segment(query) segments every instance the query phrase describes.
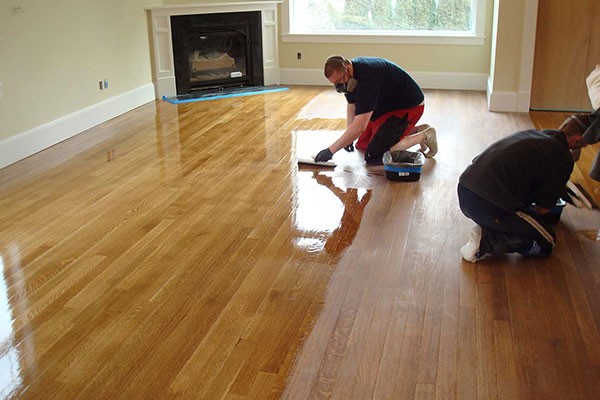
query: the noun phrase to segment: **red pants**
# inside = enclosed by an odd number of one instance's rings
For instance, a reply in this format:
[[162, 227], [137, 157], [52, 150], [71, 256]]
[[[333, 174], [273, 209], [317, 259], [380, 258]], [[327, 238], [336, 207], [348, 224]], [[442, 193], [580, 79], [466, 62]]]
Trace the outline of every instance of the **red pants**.
[[390, 117], [403, 118], [407, 117], [407, 125], [404, 131], [398, 137], [398, 132], [379, 132], [380, 135], [390, 136], [390, 140], [394, 141], [394, 143], [389, 144], [388, 148], [383, 151], [386, 151], [409, 133], [420, 119], [424, 111], [424, 105], [419, 105], [409, 109], [391, 111], [382, 115], [375, 120], [369, 122], [365, 130], [359, 138], [355, 146], [357, 149], [366, 150], [371, 140], [378, 132], [381, 127]]

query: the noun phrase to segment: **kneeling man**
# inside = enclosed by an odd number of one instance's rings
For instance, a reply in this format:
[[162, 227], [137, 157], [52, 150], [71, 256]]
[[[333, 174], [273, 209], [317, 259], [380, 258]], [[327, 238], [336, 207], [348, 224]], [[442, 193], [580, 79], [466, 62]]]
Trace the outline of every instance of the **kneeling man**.
[[575, 166], [569, 149], [578, 149], [586, 145], [583, 135], [590, 126], [594, 117], [588, 114], [577, 114], [568, 118], [558, 130], [529, 130], [517, 132], [492, 144], [471, 163], [459, 178], [458, 193], [460, 207], [463, 213], [477, 224], [470, 233], [470, 239], [461, 249], [461, 255], [467, 262], [476, 262], [486, 254], [493, 255], [516, 252], [524, 256], [537, 256], [550, 255], [555, 243], [555, 234], [543, 218], [556, 204]]

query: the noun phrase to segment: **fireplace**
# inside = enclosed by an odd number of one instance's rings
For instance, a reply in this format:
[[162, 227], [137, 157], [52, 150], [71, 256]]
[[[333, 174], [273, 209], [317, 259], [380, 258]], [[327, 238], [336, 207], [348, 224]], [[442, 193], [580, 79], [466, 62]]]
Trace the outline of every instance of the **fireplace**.
[[[157, 99], [178, 95], [179, 76], [176, 80], [176, 68], [184, 70], [190, 86], [183, 92], [202, 90], [201, 85], [219, 87], [230, 84], [235, 85], [278, 85], [280, 81], [280, 72], [278, 59], [277, 6], [283, 0], [245, 1], [235, 1], [219, 3], [212, 2], [151, 7], [147, 8], [152, 39], [153, 79]], [[184, 52], [188, 55], [176, 61], [174, 52], [176, 44], [173, 37], [175, 28], [173, 24], [180, 17], [191, 17], [192, 25], [204, 28], [204, 34], [197, 30], [189, 33], [197, 41], [210, 42], [210, 47], [218, 49], [218, 53], [207, 51], [195, 52], [191, 50]], [[255, 21], [257, 13], [260, 16], [258, 30], [254, 31], [254, 22], [246, 22], [233, 15], [240, 14], [245, 17], [252, 13], [251, 21]], [[201, 72], [204, 67], [210, 67], [228, 75], [217, 77]], [[243, 63], [238, 55], [240, 51], [250, 55], [252, 60], [246, 59]], [[207, 17], [220, 14], [216, 20], [195, 17]], [[240, 44], [242, 37], [249, 40], [245, 46]]]
[[258, 86], [264, 83], [262, 50], [261, 17], [260, 11], [171, 16], [173, 54], [177, 95], [184, 95], [198, 91], [233, 87]]

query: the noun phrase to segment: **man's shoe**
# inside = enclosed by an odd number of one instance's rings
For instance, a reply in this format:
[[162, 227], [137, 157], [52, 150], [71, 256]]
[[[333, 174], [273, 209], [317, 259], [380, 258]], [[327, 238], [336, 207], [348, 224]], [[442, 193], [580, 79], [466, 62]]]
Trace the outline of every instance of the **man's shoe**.
[[477, 225], [473, 227], [470, 233], [469, 241], [459, 250], [463, 259], [468, 262], [475, 263], [478, 261], [477, 255], [479, 251], [482, 234], [481, 226]]
[[423, 145], [424, 145], [430, 150], [424, 153], [425, 157], [430, 158], [434, 157], [438, 150], [436, 130], [432, 126], [422, 131], [425, 137], [421, 146], [421, 150], [424, 151]]

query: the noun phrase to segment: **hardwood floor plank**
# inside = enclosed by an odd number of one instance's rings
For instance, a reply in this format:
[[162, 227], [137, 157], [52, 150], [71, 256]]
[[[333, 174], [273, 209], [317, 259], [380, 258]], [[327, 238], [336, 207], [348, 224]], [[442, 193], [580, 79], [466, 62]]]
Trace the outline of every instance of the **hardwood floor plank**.
[[457, 382], [456, 399], [477, 399], [478, 382], [477, 367], [479, 360], [477, 354], [476, 323], [476, 319], [475, 308], [459, 307], [459, 327], [457, 352], [458, 352], [456, 368]]
[[497, 386], [498, 399], [519, 399], [519, 382], [517, 377], [516, 364], [513, 349], [510, 322], [502, 320], [494, 320], [493, 324], [494, 336], [494, 343], [495, 347], [494, 352], [496, 357], [495, 362], [496, 366], [495, 370], [497, 373], [495, 385]]
[[496, 399], [498, 398], [496, 382], [496, 376], [497, 374], [494, 353], [493, 310], [493, 289], [489, 283], [479, 283], [477, 289], [478, 296], [477, 301], [478, 305], [476, 313], [476, 320], [477, 330], [476, 334], [477, 346], [477, 398]]
[[151, 102], [0, 171], [0, 266], [2, 270], [0, 356], [10, 379], [0, 382], [0, 392], [5, 398], [42, 399], [196, 398], [201, 399], [478, 399], [528, 398], [594, 399], [600, 390], [600, 268], [600, 245], [587, 233], [599, 229], [600, 213], [567, 207], [556, 229], [558, 241], [552, 257], [525, 260], [513, 255], [470, 264], [461, 261], [459, 251], [473, 224], [461, 214], [456, 197], [456, 181], [468, 163], [492, 141], [533, 124], [527, 114], [488, 113], [485, 93], [426, 90], [427, 106], [422, 121], [437, 128], [440, 153], [425, 163], [418, 182], [388, 182], [382, 167], [365, 167], [361, 152], [337, 154], [338, 168], [299, 167], [295, 157], [301, 152], [316, 152], [344, 130], [344, 99], [330, 88], [297, 86], [283, 92], [175, 106], [161, 101]]
[[[457, 274], [444, 268], [442, 279], [444, 283], [440, 332], [439, 356], [437, 363], [435, 399], [448, 399], [465, 398], [463, 397], [458, 397], [458, 377], [457, 377], [459, 353], [459, 320], [460, 316], [459, 297], [459, 278]], [[440, 262], [443, 259], [450, 258], [455, 255], [455, 249], [461, 245], [456, 236], [448, 238], [442, 249], [443, 252], [438, 262], [445, 266], [445, 264]]]

